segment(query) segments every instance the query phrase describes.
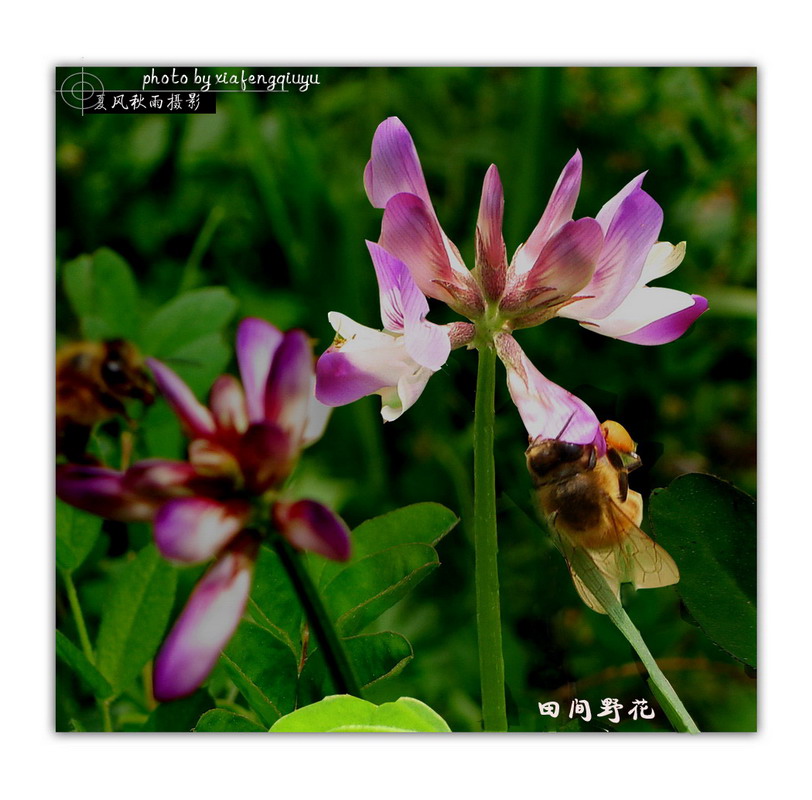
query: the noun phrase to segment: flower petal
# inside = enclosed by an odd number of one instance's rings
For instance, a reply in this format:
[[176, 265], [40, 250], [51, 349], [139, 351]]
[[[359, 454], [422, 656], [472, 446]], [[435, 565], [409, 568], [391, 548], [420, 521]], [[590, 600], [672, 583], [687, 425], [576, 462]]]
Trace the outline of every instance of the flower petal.
[[402, 332], [407, 319], [414, 321], [420, 321], [426, 316], [429, 310], [428, 302], [415, 283], [406, 265], [400, 260], [389, 253], [380, 245], [367, 241], [366, 243], [374, 266], [379, 287], [382, 324], [385, 329], [392, 332]]
[[243, 613], [250, 590], [253, 559], [251, 552], [239, 550], [226, 552], [201, 579], [160, 650], [155, 662], [153, 680], [155, 698], [162, 702], [190, 695], [203, 683], [211, 671], [221, 651], [229, 641]]
[[392, 387], [385, 391], [380, 392], [383, 401], [381, 412], [382, 417], [387, 422], [396, 420], [411, 407], [415, 404], [424, 390], [433, 372], [426, 368], [421, 367], [412, 372], [407, 372], [400, 377], [396, 387]]
[[251, 507], [247, 502], [220, 503], [204, 497], [191, 497], [172, 500], [163, 504], [155, 516], [154, 531], [156, 545], [165, 558], [179, 562], [196, 563], [208, 560], [223, 548], [243, 527]]
[[609, 225], [614, 217], [623, 201], [634, 191], [640, 188], [647, 172], [644, 172], [634, 178], [613, 197], [603, 205], [596, 218], [605, 233], [607, 232]]
[[223, 375], [218, 378], [213, 385], [210, 393], [209, 406], [219, 429], [242, 433], [248, 428], [248, 416], [245, 397], [242, 386], [233, 376]]
[[186, 384], [175, 372], [157, 360], [149, 358], [145, 360], [152, 372], [157, 385], [172, 409], [179, 418], [187, 434], [192, 438], [208, 438], [216, 435], [216, 427], [210, 411], [200, 403]]
[[275, 423], [268, 422], [252, 424], [240, 440], [239, 463], [247, 486], [252, 493], [261, 494], [271, 487], [280, 485], [290, 474], [299, 451], [299, 439]]
[[[708, 301], [704, 297], [697, 295], [690, 295], [693, 300], [692, 305], [648, 324], [629, 334], [617, 336], [616, 338], [632, 343], [644, 345], [657, 345], [671, 342], [683, 335], [693, 322], [708, 309]], [[656, 288], [646, 288], [647, 292], [656, 291]]]
[[522, 248], [516, 254], [514, 262], [516, 274], [522, 274], [531, 268], [539, 256], [546, 242], [562, 225], [571, 220], [580, 189], [582, 170], [582, 157], [578, 150], [565, 166], [560, 175], [540, 220]]
[[602, 319], [617, 308], [639, 281], [645, 261], [661, 229], [663, 218], [662, 208], [645, 192], [637, 187], [621, 203], [606, 232], [602, 251], [592, 279], [581, 291], [587, 298], [563, 309], [561, 315], [577, 319]]
[[198, 480], [199, 476], [193, 465], [187, 462], [175, 461], [160, 459], [148, 459], [135, 463], [124, 473], [123, 484], [130, 493], [158, 499], [164, 499], [178, 496], [189, 490], [192, 484]]
[[272, 325], [258, 318], [246, 318], [240, 323], [237, 333], [236, 352], [244, 390], [249, 422], [260, 422], [265, 418], [265, 393], [272, 362], [277, 349], [282, 342], [283, 334]]
[[305, 428], [312, 389], [313, 363], [312, 347], [308, 337], [303, 331], [294, 330], [286, 333], [282, 342], [275, 354], [268, 380], [265, 403], [265, 419], [278, 425], [290, 434], [295, 442], [300, 443]]
[[149, 521], [154, 514], [157, 504], [148, 497], [141, 497], [128, 491], [124, 481], [124, 474], [107, 468], [77, 465], [62, 465], [57, 467], [56, 476], [56, 494], [63, 501], [82, 510], [110, 519], [127, 522], [132, 521]]
[[446, 302], [453, 302], [453, 295], [434, 281], [456, 282], [445, 238], [432, 210], [421, 198], [413, 194], [402, 193], [394, 196], [387, 204], [384, 212], [379, 243], [385, 250], [406, 264], [416, 284], [424, 295]]
[[407, 353], [418, 365], [434, 372], [440, 369], [447, 362], [451, 349], [451, 343], [447, 328], [424, 321], [413, 321], [408, 324], [403, 337], [404, 345]]
[[504, 208], [504, 193], [498, 170], [495, 165], [491, 165], [484, 179], [476, 230], [476, 264], [479, 271], [482, 285], [489, 298], [496, 299], [501, 296], [505, 286], [507, 267], [506, 250], [502, 232]]
[[675, 246], [667, 242], [657, 242], [650, 250], [644, 264], [638, 285], [645, 285], [674, 271], [681, 263], [684, 257], [686, 249], [686, 243], [682, 242]]
[[333, 560], [346, 561], [350, 556], [350, 533], [344, 521], [327, 507], [313, 500], [302, 500], [292, 503], [275, 503], [273, 510], [274, 521], [281, 535], [299, 550], [315, 552]]
[[603, 244], [603, 236], [599, 225], [593, 218], [584, 218], [565, 223], [544, 246], [535, 263], [525, 277], [524, 288], [529, 291], [546, 286], [553, 287], [555, 291], [550, 293], [551, 296], [569, 298], [588, 284], [595, 270], [595, 266]]
[[323, 434], [332, 411], [331, 407], [324, 404], [315, 397], [316, 381], [315, 373], [312, 378], [313, 393], [308, 406], [307, 423], [302, 438], [302, 447], [307, 447], [320, 439]]
[[560, 438], [564, 441], [579, 444], [594, 444], [602, 456], [606, 446], [599, 421], [594, 413], [585, 403], [569, 392], [545, 378], [529, 360], [513, 337], [508, 334], [500, 334], [496, 340], [497, 353], [506, 366], [509, 390], [531, 440]]
[[368, 198], [375, 208], [384, 208], [389, 200], [398, 193], [406, 192], [419, 196], [431, 209], [431, 202], [416, 149], [411, 136], [401, 121], [396, 117], [390, 117], [379, 125], [373, 137], [371, 158], [366, 167], [364, 175], [364, 182]]

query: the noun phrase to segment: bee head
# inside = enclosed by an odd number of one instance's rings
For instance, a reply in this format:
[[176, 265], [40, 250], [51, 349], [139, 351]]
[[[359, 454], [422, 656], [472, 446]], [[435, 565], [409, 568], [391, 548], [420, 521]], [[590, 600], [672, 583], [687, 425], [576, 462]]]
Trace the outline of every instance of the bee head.
[[596, 452], [593, 445], [584, 445], [567, 442], [557, 439], [546, 439], [533, 441], [526, 452], [527, 466], [537, 485], [556, 482], [567, 478], [584, 471], [593, 469], [596, 462]]

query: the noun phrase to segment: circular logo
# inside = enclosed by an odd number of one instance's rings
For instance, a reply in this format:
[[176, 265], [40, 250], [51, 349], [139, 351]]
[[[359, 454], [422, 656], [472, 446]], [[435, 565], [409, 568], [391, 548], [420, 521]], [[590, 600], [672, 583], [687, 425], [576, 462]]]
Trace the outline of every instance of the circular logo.
[[81, 71], [70, 75], [63, 81], [59, 91], [64, 101], [73, 108], [81, 110], [90, 110], [95, 104], [96, 95], [105, 90], [100, 79], [91, 73]]

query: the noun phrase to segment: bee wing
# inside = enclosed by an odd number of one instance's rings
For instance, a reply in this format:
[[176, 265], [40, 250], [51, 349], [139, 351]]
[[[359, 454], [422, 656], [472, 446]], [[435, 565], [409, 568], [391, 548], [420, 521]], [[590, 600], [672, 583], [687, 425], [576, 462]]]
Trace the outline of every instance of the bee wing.
[[679, 571], [675, 562], [662, 546], [658, 545], [644, 532], [635, 523], [616, 502], [612, 501], [610, 508], [610, 515], [617, 530], [621, 530], [626, 534], [617, 538], [620, 543], [616, 549], [618, 572], [621, 582], [630, 582], [637, 588], [655, 588], [673, 585], [679, 581]]
[[573, 567], [573, 554], [576, 550], [588, 557], [579, 559], [583, 569], [593, 570], [601, 575], [617, 598], [620, 599], [620, 572], [618, 566], [617, 553], [616, 549], [596, 550], [590, 550], [576, 545], [558, 530], [556, 530], [560, 548], [565, 557], [574, 585], [579, 595], [585, 604], [597, 613], [606, 614], [603, 606], [589, 589]]

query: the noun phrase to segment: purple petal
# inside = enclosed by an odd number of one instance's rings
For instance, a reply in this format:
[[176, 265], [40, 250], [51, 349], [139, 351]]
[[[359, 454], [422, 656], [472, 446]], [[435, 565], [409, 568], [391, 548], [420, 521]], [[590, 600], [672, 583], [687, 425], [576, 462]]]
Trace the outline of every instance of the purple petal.
[[406, 265], [377, 244], [367, 241], [366, 243], [374, 266], [379, 288], [382, 324], [385, 329], [394, 332], [402, 332], [407, 319], [413, 322], [421, 321], [427, 314], [429, 310], [428, 302], [415, 283]]
[[609, 225], [614, 217], [623, 201], [633, 192], [641, 187], [643, 181], [647, 173], [645, 171], [633, 179], [601, 208], [596, 218], [605, 233], [607, 232]]
[[616, 337], [624, 341], [644, 345], [657, 345], [671, 342], [683, 335], [693, 322], [708, 309], [708, 301], [704, 297], [697, 295], [691, 295], [694, 302], [690, 307], [662, 318], [639, 329], [630, 334]]
[[299, 451], [299, 442], [293, 438], [292, 434], [273, 422], [252, 424], [240, 440], [239, 463], [247, 486], [252, 493], [260, 494], [272, 487], [280, 485], [289, 475]]
[[208, 409], [199, 402], [184, 381], [173, 371], [160, 362], [154, 359], [146, 359], [146, 362], [152, 371], [159, 389], [179, 419], [190, 438], [207, 438], [215, 435], [216, 431], [215, 423]]
[[331, 407], [324, 404], [317, 399], [315, 395], [316, 385], [316, 377], [314, 373], [312, 380], [313, 392], [308, 408], [307, 423], [302, 438], [302, 447], [306, 447], [312, 444], [319, 439], [323, 434], [332, 411]]
[[268, 380], [265, 402], [265, 419], [278, 425], [292, 436], [293, 441], [298, 443], [301, 439], [306, 425], [309, 404], [312, 396], [313, 356], [311, 342], [303, 331], [295, 330], [287, 332], [275, 355]]
[[483, 187], [477, 224], [477, 266], [480, 270], [480, 276], [486, 295], [492, 299], [500, 297], [504, 289], [507, 267], [506, 251], [502, 233], [504, 206], [504, 194], [498, 171], [495, 165], [491, 165], [486, 174]]
[[315, 552], [333, 560], [346, 561], [350, 556], [350, 533], [344, 521], [328, 508], [317, 502], [309, 500], [301, 500], [290, 504], [276, 503], [273, 510], [274, 521], [281, 535], [299, 550]]
[[453, 295], [434, 281], [456, 282], [442, 232], [431, 209], [417, 195], [401, 193], [395, 196], [386, 204], [379, 243], [388, 252], [406, 264], [416, 284], [424, 295], [446, 302], [453, 301]]
[[520, 274], [528, 270], [537, 259], [547, 241], [562, 225], [571, 220], [579, 192], [582, 173], [582, 157], [578, 150], [565, 166], [559, 177], [540, 220], [516, 258], [516, 271]]
[[277, 349], [282, 342], [283, 334], [272, 325], [258, 318], [245, 318], [238, 327], [236, 347], [238, 363], [244, 389], [249, 421], [258, 423], [264, 419], [265, 411], [265, 393], [272, 362]]
[[245, 397], [242, 386], [233, 376], [223, 375], [218, 378], [213, 385], [210, 394], [209, 405], [219, 430], [243, 432], [248, 428], [248, 416]]
[[583, 289], [581, 294], [594, 298], [580, 301], [571, 307], [571, 312], [578, 319], [602, 319], [618, 307], [638, 282], [647, 256], [655, 242], [662, 226], [663, 212], [659, 205], [645, 192], [638, 188], [631, 192], [623, 201], [608, 227], [604, 240], [604, 245], [592, 279]]
[[192, 464], [185, 462], [157, 459], [148, 459], [135, 463], [124, 473], [123, 484], [129, 493], [159, 499], [175, 497], [187, 490], [200, 477]]
[[154, 532], [156, 545], [165, 558], [179, 562], [198, 563], [210, 559], [235, 537], [243, 527], [251, 507], [247, 502], [220, 503], [203, 497], [191, 497], [172, 500], [162, 505], [155, 517]]
[[387, 385], [386, 378], [361, 366], [357, 365], [347, 353], [340, 350], [328, 350], [318, 360], [316, 366], [316, 397], [323, 405], [334, 407], [346, 405], [364, 397], [375, 393]]
[[431, 209], [431, 202], [415, 146], [409, 132], [397, 117], [390, 117], [379, 125], [373, 137], [371, 158], [366, 167], [364, 175], [364, 182], [367, 194], [372, 205], [377, 208], [384, 208], [389, 200], [398, 193], [406, 192], [419, 196]]
[[585, 403], [569, 392], [545, 378], [529, 360], [513, 337], [508, 334], [501, 334], [496, 338], [497, 353], [506, 366], [509, 390], [531, 440], [560, 438], [564, 441], [579, 444], [595, 444], [600, 454], [605, 453], [605, 440], [602, 435], [600, 424], [594, 413]]
[[568, 222], [561, 227], [544, 246], [535, 263], [525, 277], [524, 288], [529, 291], [547, 286], [552, 287], [555, 291], [549, 294], [558, 297], [570, 297], [587, 285], [595, 270], [595, 266], [603, 244], [603, 237], [600, 227], [596, 221], [590, 218], [584, 218]]
[[100, 467], [69, 465], [57, 466], [56, 477], [56, 494], [63, 501], [82, 510], [110, 519], [127, 522], [132, 521], [149, 521], [155, 513], [156, 504], [148, 498], [142, 498], [128, 491], [124, 481], [123, 473]]
[[155, 698], [163, 702], [183, 697], [195, 691], [209, 675], [221, 651], [229, 641], [243, 613], [250, 590], [253, 559], [249, 552], [226, 552], [201, 579], [163, 645], [155, 661], [153, 679]]

